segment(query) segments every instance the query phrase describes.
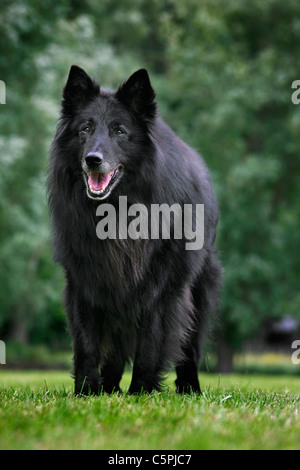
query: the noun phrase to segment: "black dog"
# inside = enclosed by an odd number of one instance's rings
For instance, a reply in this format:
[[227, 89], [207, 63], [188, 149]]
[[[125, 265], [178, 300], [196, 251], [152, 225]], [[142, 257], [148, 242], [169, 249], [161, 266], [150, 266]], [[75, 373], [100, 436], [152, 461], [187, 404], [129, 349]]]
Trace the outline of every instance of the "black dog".
[[[149, 392], [161, 389], [163, 374], [171, 365], [175, 365], [177, 374], [176, 386], [178, 392], [200, 392], [197, 372], [204, 329], [217, 304], [221, 275], [221, 268], [216, 255], [215, 241], [218, 211], [208, 171], [201, 157], [177, 137], [158, 115], [153, 92], [146, 69], [138, 70], [115, 92], [104, 90], [79, 67], [72, 66], [63, 94], [61, 117], [52, 146], [49, 173], [49, 203], [52, 216], [55, 260], [63, 266], [66, 274], [65, 302], [74, 349], [75, 394], [80, 394], [119, 391], [119, 384], [126, 362], [133, 359], [133, 373], [129, 393]], [[151, 213], [151, 206], [163, 204], [179, 208], [192, 207], [193, 231], [204, 230], [204, 245], [195, 249], [187, 247], [190, 236], [174, 236], [175, 214], [170, 219], [170, 236], [151, 237], [149, 225], [149, 237], [125, 237], [119, 235], [119, 196], [126, 196], [127, 205], [140, 204]], [[108, 203], [116, 215], [117, 237], [100, 237], [96, 229], [100, 219], [98, 211], [108, 207]], [[204, 204], [205, 227], [195, 227], [196, 205]]]

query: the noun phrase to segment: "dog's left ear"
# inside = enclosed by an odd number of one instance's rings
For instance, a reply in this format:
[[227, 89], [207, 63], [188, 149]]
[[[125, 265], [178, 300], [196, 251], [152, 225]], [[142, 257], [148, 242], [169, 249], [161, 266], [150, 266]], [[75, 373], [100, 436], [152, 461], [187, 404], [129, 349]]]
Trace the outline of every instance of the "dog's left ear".
[[151, 85], [148, 73], [145, 69], [140, 69], [130, 76], [128, 80], [120, 86], [116, 93], [117, 99], [144, 117], [151, 118], [155, 116], [156, 112], [155, 93]]

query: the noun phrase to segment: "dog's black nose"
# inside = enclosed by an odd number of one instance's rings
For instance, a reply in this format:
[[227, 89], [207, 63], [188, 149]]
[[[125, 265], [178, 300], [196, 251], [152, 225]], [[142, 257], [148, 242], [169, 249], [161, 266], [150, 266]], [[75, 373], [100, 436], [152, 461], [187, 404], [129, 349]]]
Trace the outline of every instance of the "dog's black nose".
[[101, 153], [97, 152], [91, 152], [86, 156], [85, 160], [87, 165], [90, 169], [95, 169], [100, 166], [103, 160], [103, 156]]

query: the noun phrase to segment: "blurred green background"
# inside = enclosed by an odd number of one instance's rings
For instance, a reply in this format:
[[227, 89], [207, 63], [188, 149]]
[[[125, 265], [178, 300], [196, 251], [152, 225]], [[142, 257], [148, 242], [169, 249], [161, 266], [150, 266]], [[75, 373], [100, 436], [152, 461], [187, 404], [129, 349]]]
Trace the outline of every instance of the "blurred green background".
[[219, 322], [204, 357], [204, 367], [227, 371], [241, 367], [250, 370], [252, 363], [245, 363], [245, 353], [266, 352], [269, 362], [276, 368], [284, 355], [289, 355], [289, 370], [299, 375], [300, 367], [291, 363], [291, 341], [300, 338], [300, 268], [299, 234], [300, 230], [300, 108], [291, 101], [293, 80], [300, 79], [299, 45], [300, 41], [300, 4], [298, 0], [237, 1], [205, 0], [63, 0], [59, 2], [31, 0], [2, 0], [0, 15], [0, 79], [6, 83], [6, 104], [0, 104], [0, 338], [6, 343], [7, 367], [45, 364], [64, 365], [63, 351], [70, 351], [70, 339], [65, 327], [65, 317], [61, 303], [63, 273], [52, 261], [49, 220], [46, 201], [46, 175], [49, 147], [56, 128], [62, 90], [72, 63], [81, 66], [104, 86], [114, 88], [138, 68], [147, 67], [157, 94], [161, 115], [179, 135], [203, 155], [212, 173], [221, 213], [218, 237], [218, 247], [225, 270]]

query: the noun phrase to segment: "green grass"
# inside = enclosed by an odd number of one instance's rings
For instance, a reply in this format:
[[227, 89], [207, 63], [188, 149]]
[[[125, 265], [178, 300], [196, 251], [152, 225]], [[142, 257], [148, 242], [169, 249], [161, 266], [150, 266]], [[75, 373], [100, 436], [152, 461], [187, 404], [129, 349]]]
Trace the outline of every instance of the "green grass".
[[[140, 396], [116, 395], [81, 398], [73, 398], [73, 384], [68, 372], [20, 372], [6, 371], [2, 368], [0, 372], [0, 449], [107, 449], [114, 450], [129, 449], [180, 450], [203, 449], [300, 449], [300, 378], [281, 376], [256, 376], [200, 374], [203, 396], [176, 396], [173, 385], [174, 375], [168, 378], [165, 392]], [[130, 374], [126, 373], [122, 385], [125, 391], [129, 384]]]

